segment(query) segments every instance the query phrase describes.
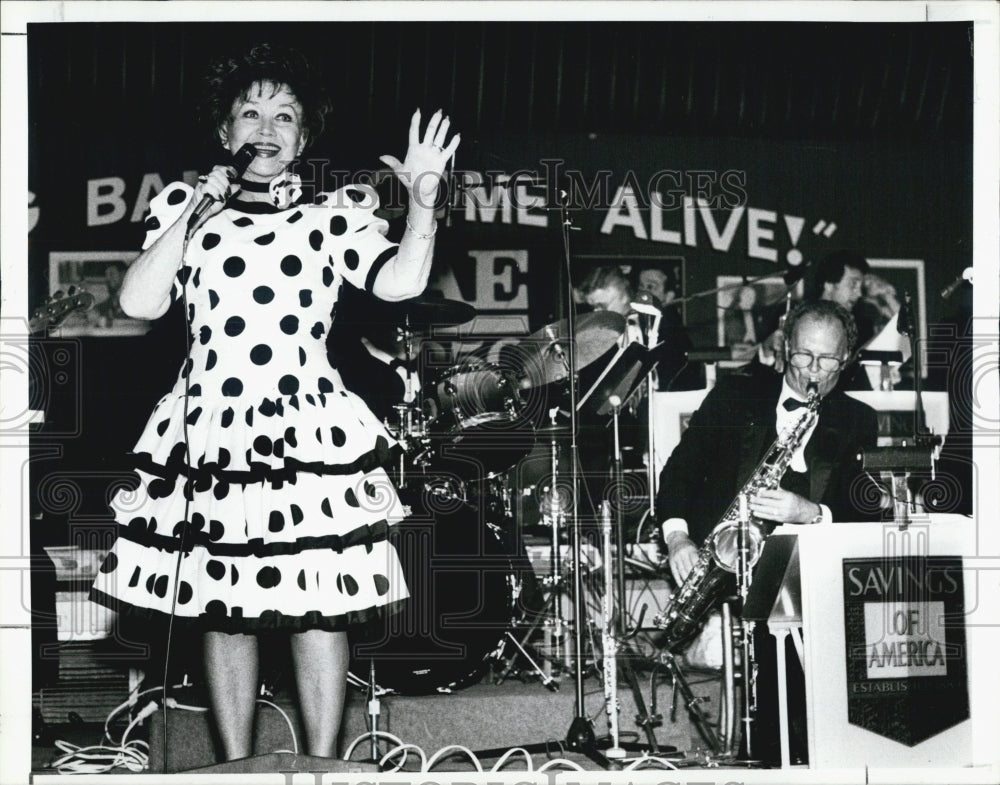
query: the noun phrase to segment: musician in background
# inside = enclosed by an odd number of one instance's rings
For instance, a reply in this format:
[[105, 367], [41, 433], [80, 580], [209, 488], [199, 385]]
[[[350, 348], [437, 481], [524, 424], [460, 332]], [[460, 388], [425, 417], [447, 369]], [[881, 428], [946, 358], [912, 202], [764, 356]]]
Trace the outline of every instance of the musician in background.
[[[874, 334], [874, 325], [866, 312], [856, 307], [862, 297], [864, 280], [870, 269], [868, 262], [863, 256], [853, 251], [839, 250], [827, 255], [818, 263], [814, 277], [805, 297], [805, 301], [828, 301], [841, 305], [854, 319], [857, 338], [854, 348], [866, 346]], [[772, 366], [780, 373], [784, 366], [784, 345], [787, 333], [779, 327], [758, 346], [757, 359], [761, 365]], [[842, 389], [866, 390], [871, 388], [868, 378], [859, 365], [853, 364], [840, 370], [840, 385]]]
[[[673, 296], [673, 291], [665, 288], [667, 279], [662, 272], [649, 267], [639, 274], [646, 276], [638, 292], [617, 265], [597, 266], [582, 280], [578, 290], [584, 302], [595, 310], [608, 310], [626, 317], [625, 341], [636, 341], [648, 346], [648, 338], [645, 332], [648, 327], [648, 318], [636, 311], [632, 304], [638, 301], [658, 308], [662, 314], [656, 342], [662, 346], [657, 372], [661, 390], [675, 390], [696, 389], [702, 386], [700, 368], [689, 366], [686, 353], [694, 347], [675, 306], [664, 307], [664, 302], [651, 291], [657, 288]], [[664, 276], [658, 287], [656, 279], [646, 274], [651, 272]]]
[[[708, 394], [661, 472], [657, 501], [657, 512], [673, 578], [680, 587], [698, 560], [700, 548], [736, 496], [745, 487], [780, 432], [794, 425], [803, 414], [810, 383], [814, 383], [821, 399], [816, 426], [804, 438], [777, 490], [760, 490], [748, 498], [749, 512], [770, 527], [777, 522], [801, 524], [878, 519], [880, 511], [873, 504], [856, 456], [859, 451], [876, 447], [877, 427], [875, 411], [836, 389], [843, 366], [854, 346], [857, 332], [849, 312], [830, 300], [800, 303], [787, 318], [783, 375], [756, 364], [723, 378]], [[793, 754], [805, 755], [804, 722], [792, 721]], [[776, 697], [758, 682], [761, 717], [776, 705]], [[777, 738], [760, 746], [754, 741], [755, 756], [777, 752]], [[767, 722], [757, 721], [754, 731], [758, 738], [767, 732]], [[758, 635], [758, 647], [772, 644]], [[762, 680], [769, 678], [762, 667]]]

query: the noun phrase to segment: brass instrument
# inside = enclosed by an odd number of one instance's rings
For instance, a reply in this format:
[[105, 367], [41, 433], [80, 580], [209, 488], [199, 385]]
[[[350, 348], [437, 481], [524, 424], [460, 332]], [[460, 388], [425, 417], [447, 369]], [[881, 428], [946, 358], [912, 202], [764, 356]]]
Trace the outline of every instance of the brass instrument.
[[[797, 422], [778, 437], [699, 550], [697, 561], [681, 587], [671, 597], [664, 611], [654, 617], [654, 625], [666, 632], [664, 648], [674, 652], [684, 647], [697, 635], [727, 573], [737, 573], [740, 560], [740, 497], [750, 498], [760, 490], [777, 488], [794, 454], [817, 420], [820, 398], [815, 383], [810, 382], [806, 410]], [[765, 530], [760, 521], [751, 516], [745, 544], [747, 569], [752, 568], [759, 558], [769, 530]]]

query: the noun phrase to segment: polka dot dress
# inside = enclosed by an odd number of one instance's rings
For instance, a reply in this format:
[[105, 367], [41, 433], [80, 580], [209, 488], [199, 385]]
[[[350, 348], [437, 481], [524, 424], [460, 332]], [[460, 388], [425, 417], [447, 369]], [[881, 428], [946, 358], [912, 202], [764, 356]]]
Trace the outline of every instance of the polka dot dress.
[[[361, 400], [345, 389], [327, 358], [326, 339], [342, 280], [370, 291], [379, 271], [398, 249], [384, 237], [388, 225], [373, 215], [378, 198], [369, 190], [352, 186], [319, 196], [315, 203], [278, 208], [263, 202], [238, 209], [232, 204], [205, 223], [191, 239], [171, 297], [186, 298], [193, 344], [172, 391], [159, 400], [132, 454], [141, 483], [135, 492], [121, 492], [110, 503], [118, 525], [118, 538], [101, 567], [91, 598], [116, 609], [154, 616], [170, 613], [176, 588], [176, 616], [215, 630], [343, 628], [408, 597], [396, 551], [387, 540], [387, 529], [405, 515], [383, 466], [394, 442]], [[175, 182], [152, 200], [144, 248], [148, 247], [180, 216], [192, 194], [192, 188]]]

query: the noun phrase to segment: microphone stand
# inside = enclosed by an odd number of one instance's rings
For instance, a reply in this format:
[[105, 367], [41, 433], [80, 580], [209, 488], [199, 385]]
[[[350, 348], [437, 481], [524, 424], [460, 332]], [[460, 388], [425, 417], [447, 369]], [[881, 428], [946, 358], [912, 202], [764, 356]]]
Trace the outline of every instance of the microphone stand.
[[567, 734], [566, 743], [569, 749], [583, 752], [597, 762], [607, 766], [609, 762], [597, 753], [594, 728], [586, 714], [583, 682], [584, 660], [584, 640], [583, 627], [587, 619], [584, 601], [581, 556], [581, 534], [579, 522], [579, 487], [577, 387], [575, 310], [569, 233], [573, 226], [568, 213], [567, 192], [559, 190], [560, 219], [566, 280], [568, 353], [568, 378], [569, 384], [571, 503], [569, 519], [573, 576], [574, 625], [575, 683], [575, 714]]

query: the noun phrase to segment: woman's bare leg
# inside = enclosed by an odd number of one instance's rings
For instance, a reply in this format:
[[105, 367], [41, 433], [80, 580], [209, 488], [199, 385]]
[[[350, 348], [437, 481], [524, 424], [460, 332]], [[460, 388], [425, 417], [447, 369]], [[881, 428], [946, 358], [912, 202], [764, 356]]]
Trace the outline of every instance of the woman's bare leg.
[[245, 634], [227, 634], [219, 632], [207, 632], [204, 636], [204, 663], [211, 707], [227, 761], [247, 757], [252, 753], [252, 735], [258, 679], [258, 644], [256, 636]]
[[306, 734], [306, 752], [310, 755], [322, 757], [334, 757], [336, 753], [336, 744], [343, 713], [349, 657], [347, 632], [331, 632], [320, 630], [309, 630], [291, 635], [291, 646], [302, 719]]

